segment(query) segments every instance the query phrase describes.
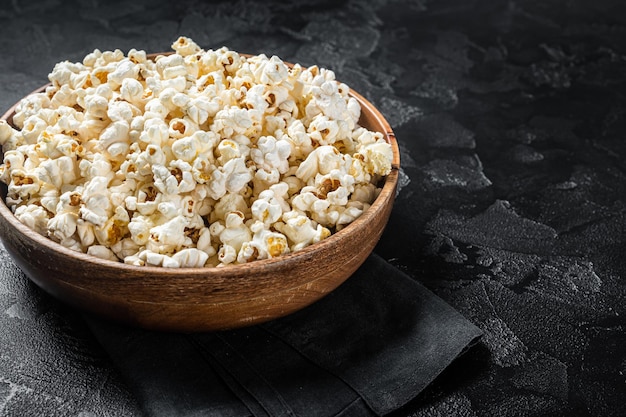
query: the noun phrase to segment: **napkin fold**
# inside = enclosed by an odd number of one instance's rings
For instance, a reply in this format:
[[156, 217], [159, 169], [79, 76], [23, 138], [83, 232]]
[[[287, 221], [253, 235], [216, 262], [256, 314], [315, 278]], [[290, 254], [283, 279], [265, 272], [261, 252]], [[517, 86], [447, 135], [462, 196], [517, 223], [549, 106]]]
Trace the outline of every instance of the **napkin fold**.
[[234, 330], [195, 334], [153, 332], [115, 324], [90, 316], [86, 320], [93, 333], [125, 377], [146, 414], [153, 416], [370, 416], [383, 415], [398, 409], [414, 398], [457, 357], [479, 338], [481, 331], [433, 293], [373, 253], [353, 276], [332, 293], [312, 305], [289, 316], [256, 326]]

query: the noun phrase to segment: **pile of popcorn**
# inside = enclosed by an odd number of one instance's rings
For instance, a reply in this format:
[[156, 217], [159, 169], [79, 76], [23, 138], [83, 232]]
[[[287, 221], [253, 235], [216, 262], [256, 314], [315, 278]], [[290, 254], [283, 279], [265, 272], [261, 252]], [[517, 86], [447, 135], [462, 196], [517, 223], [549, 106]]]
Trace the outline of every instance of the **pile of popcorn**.
[[68, 248], [103, 258], [132, 264], [171, 267], [220, 266], [276, 257], [318, 242], [352, 222], [368, 208], [380, 191], [375, 184], [391, 170], [392, 150], [381, 134], [359, 126], [360, 107], [345, 84], [337, 82], [332, 71], [314, 67], [287, 66], [276, 56], [245, 57], [225, 48], [205, 51], [190, 39], [182, 36], [171, 45], [176, 53], [149, 60], [144, 51], [130, 50], [126, 57], [120, 50], [89, 53], [81, 63], [59, 62], [49, 76], [51, 84], [44, 92], [28, 96], [19, 103], [11, 125], [0, 120], [0, 140], [4, 153], [0, 179], [8, 185], [7, 204], [22, 223]]

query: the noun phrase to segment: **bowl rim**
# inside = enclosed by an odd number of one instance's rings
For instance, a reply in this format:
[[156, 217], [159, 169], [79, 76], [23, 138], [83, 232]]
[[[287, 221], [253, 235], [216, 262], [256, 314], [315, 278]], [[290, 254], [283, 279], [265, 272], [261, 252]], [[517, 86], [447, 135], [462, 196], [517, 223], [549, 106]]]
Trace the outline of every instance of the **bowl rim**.
[[[394, 133], [390, 125], [383, 115], [372, 103], [359, 93], [350, 88], [349, 95], [355, 98], [361, 105], [361, 118], [365, 107], [381, 129], [370, 129], [380, 132], [391, 146], [393, 155], [390, 173], [383, 178], [383, 184], [378, 195], [370, 207], [366, 210], [355, 220], [340, 230], [332, 234], [327, 238], [296, 251], [291, 252], [272, 258], [257, 260], [248, 263], [209, 267], [186, 268], [168, 268], [161, 266], [146, 265], [142, 266], [127, 264], [122, 261], [113, 261], [100, 258], [67, 248], [48, 237], [41, 235], [18, 220], [6, 203], [5, 198], [0, 198], [0, 216], [10, 224], [17, 231], [52, 252], [87, 263], [96, 265], [101, 268], [140, 273], [146, 275], [167, 275], [181, 279], [187, 278], [192, 279], [214, 275], [225, 276], [239, 276], [251, 269], [271, 269], [285, 263], [297, 263], [299, 259], [303, 260], [315, 255], [318, 250], [333, 245], [346, 234], [358, 228], [365, 227], [378, 210], [382, 209], [389, 201], [394, 199], [399, 176], [400, 162], [400, 154], [398, 144]], [[22, 99], [30, 95], [42, 92], [52, 84], [48, 83], [38, 88], [22, 98], [8, 109], [0, 118], [12, 125], [12, 118], [19, 103]], [[154, 59], [161, 55], [168, 55], [172, 52], [147, 54], [149, 58]], [[6, 191], [7, 184], [2, 183], [3, 191]], [[0, 146], [0, 157], [4, 154]], [[119, 274], [119, 279], [124, 280], [123, 275]], [[249, 57], [249, 54], [240, 54]], [[288, 65], [294, 64], [284, 62]]]

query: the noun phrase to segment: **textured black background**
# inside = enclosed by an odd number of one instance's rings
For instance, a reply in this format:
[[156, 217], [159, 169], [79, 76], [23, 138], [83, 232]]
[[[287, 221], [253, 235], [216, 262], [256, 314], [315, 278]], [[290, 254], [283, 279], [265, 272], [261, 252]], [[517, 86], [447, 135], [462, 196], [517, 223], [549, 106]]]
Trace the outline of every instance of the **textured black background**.
[[[626, 8], [621, 1], [442, 0], [311, 1], [299, 3], [267, 2], [133, 1], [38, 1], [0, 0], [0, 107], [2, 111], [44, 82], [55, 61], [78, 60], [94, 49], [164, 51], [180, 35], [187, 35], [206, 48], [228, 47], [241, 52], [275, 54], [288, 61], [329, 67], [345, 82], [376, 104], [394, 127], [402, 150], [401, 188], [390, 223], [376, 252], [441, 296], [485, 332], [482, 342], [448, 369], [398, 416], [626, 416], [626, 236], [626, 140]], [[0, 271], [0, 415], [139, 416], [138, 407], [121, 378], [76, 314], [27, 282], [2, 249]]]

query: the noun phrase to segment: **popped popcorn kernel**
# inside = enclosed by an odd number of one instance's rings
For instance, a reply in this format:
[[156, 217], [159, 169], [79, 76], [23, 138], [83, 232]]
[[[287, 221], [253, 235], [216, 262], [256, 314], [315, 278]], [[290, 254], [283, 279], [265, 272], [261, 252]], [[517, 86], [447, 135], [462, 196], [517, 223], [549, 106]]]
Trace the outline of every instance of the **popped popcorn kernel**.
[[391, 172], [392, 151], [382, 134], [359, 126], [361, 107], [346, 84], [336, 81], [334, 71], [317, 67], [288, 66], [278, 56], [244, 56], [225, 48], [204, 50], [189, 37], [181, 36], [171, 44], [174, 53], [149, 59], [144, 51], [93, 51], [76, 63], [65, 61], [55, 65], [48, 77], [51, 83], [42, 93], [28, 95], [17, 105], [11, 124], [0, 120], [0, 144], [5, 154], [0, 169], [0, 180], [7, 184], [7, 204], [22, 223], [66, 247], [103, 259], [139, 266], [148, 265], [175, 268], [220, 267], [278, 257], [319, 242], [357, 219], [379, 195], [378, 180]]

